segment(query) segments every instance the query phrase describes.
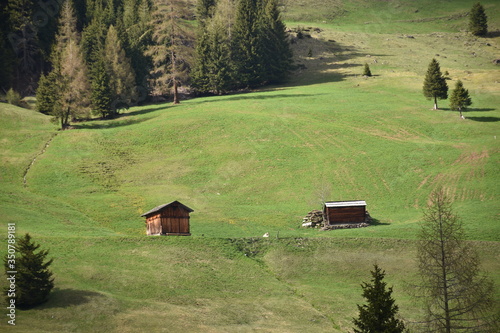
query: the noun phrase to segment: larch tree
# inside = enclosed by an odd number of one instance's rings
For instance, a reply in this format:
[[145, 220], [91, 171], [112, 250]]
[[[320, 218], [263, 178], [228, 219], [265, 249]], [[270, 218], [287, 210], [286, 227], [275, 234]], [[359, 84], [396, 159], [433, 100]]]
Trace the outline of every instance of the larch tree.
[[466, 109], [468, 106], [473, 105], [467, 89], [465, 89], [461, 80], [457, 80], [454, 90], [452, 90], [450, 97], [450, 108], [453, 110], [458, 110], [460, 113], [460, 117], [463, 118], [462, 111]]
[[178, 88], [188, 81], [188, 75], [193, 59], [193, 52], [194, 40], [191, 28], [187, 25], [187, 20], [192, 16], [190, 4], [183, 0], [155, 0], [151, 24], [153, 31], [152, 35], [153, 43], [148, 49], [146, 54], [151, 56], [153, 68], [150, 72], [150, 82], [154, 96], [161, 96], [167, 94], [172, 88], [173, 101], [174, 105], [180, 103]]
[[474, 4], [471, 10], [469, 17], [469, 30], [473, 35], [480, 36], [486, 36], [488, 27], [487, 22], [487, 17], [485, 13], [484, 7], [479, 3]]
[[374, 270], [370, 272], [372, 276], [371, 283], [363, 282], [362, 286], [363, 292], [363, 296], [366, 300], [367, 304], [362, 305], [358, 305], [359, 317], [352, 319], [355, 325], [354, 332], [357, 333], [398, 333], [405, 332], [405, 326], [402, 320], [395, 318], [399, 310], [392, 295], [393, 290], [392, 287], [387, 288], [387, 284], [383, 280], [385, 276], [385, 272], [378, 265], [374, 265]]
[[56, 37], [56, 44], [53, 57], [53, 62], [54, 70], [57, 74], [57, 85], [60, 90], [60, 97], [59, 102], [52, 115], [59, 120], [63, 129], [69, 126], [71, 120], [81, 117], [87, 116], [88, 112], [90, 89], [90, 85], [87, 72], [87, 68], [80, 45], [80, 36], [76, 28], [76, 18], [72, 3], [71, 1], [65, 1], [62, 7], [58, 33]]
[[480, 273], [480, 262], [476, 252], [470, 243], [466, 241], [462, 222], [453, 212], [450, 200], [442, 189], [431, 193], [430, 203], [424, 215], [424, 220], [422, 224], [417, 247], [417, 253], [419, 272], [422, 283], [416, 287], [417, 295], [424, 299], [426, 317], [424, 321], [427, 332], [489, 332], [492, 317], [491, 312], [494, 304], [493, 297], [493, 285], [492, 281]]
[[446, 80], [441, 72], [439, 63], [433, 58], [429, 66], [425, 78], [423, 88], [423, 93], [426, 98], [434, 100], [434, 110], [438, 109], [437, 99], [448, 99], [448, 88]]
[[47, 301], [50, 293], [54, 286], [54, 281], [53, 274], [48, 267], [53, 263], [53, 259], [47, 260], [48, 250], [39, 250], [40, 245], [33, 242], [30, 234], [25, 234], [25, 236], [18, 238], [16, 244], [16, 250], [17, 254], [14, 261], [7, 255], [4, 259], [4, 267], [6, 272], [12, 271], [16, 271], [16, 289], [14, 293], [9, 293], [9, 289], [7, 289], [6, 296], [7, 300], [14, 299], [16, 307], [27, 309], [32, 308]]

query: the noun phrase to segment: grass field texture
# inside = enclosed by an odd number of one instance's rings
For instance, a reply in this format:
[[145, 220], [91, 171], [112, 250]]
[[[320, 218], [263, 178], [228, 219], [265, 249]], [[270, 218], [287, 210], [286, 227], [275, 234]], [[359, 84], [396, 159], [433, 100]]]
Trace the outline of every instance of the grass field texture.
[[[414, 242], [430, 192], [442, 186], [454, 201], [455, 212], [462, 217], [469, 240], [478, 247], [484, 270], [500, 284], [499, 168], [500, 70], [491, 62], [500, 55], [497, 33], [481, 39], [464, 33], [471, 1], [350, 1], [323, 2], [336, 15], [323, 12], [300, 10], [302, 2], [291, 3], [285, 14], [289, 27], [309, 28], [311, 36], [294, 43], [295, 64], [302, 64], [287, 84], [243, 94], [190, 99], [176, 106], [164, 104], [133, 107], [115, 120], [78, 122], [71, 131], [58, 131], [46, 116], [5, 104], [0, 104], [0, 212], [4, 223], [16, 223], [18, 235], [29, 231], [52, 255], [57, 287], [50, 301], [39, 308], [18, 313], [18, 332], [255, 332], [348, 332], [361, 300], [360, 282], [369, 280], [369, 271], [375, 262], [387, 271], [387, 283], [392, 285], [404, 319], [418, 321], [421, 307], [406, 292], [416, 273]], [[366, 200], [375, 224], [367, 228], [326, 232], [300, 228], [301, 218], [325, 200]], [[473, 104], [464, 121], [441, 100], [437, 112], [421, 93], [426, 67], [434, 56], [449, 75], [450, 90], [459, 78], [471, 94]], [[191, 215], [191, 237], [146, 237], [142, 212], [176, 199], [196, 210]], [[498, 5], [493, 1], [485, 1], [491, 31], [499, 30]], [[361, 76], [364, 63], [368, 63], [374, 76], [368, 79]], [[7, 226], [1, 228], [0, 237], [6, 238]], [[272, 235], [268, 241], [260, 238], [267, 231]], [[0, 329], [8, 328], [4, 319]]]

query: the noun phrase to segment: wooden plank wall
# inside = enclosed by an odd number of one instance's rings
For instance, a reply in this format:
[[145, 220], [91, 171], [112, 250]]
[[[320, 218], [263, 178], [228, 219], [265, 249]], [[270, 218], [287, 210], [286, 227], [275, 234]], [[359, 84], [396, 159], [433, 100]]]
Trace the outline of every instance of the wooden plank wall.
[[162, 228], [161, 223], [160, 214], [159, 214], [148, 217], [146, 220], [147, 228], [147, 235], [158, 235], [162, 233]]
[[328, 220], [330, 224], [343, 223], [360, 223], [365, 222], [365, 206], [359, 207], [327, 207]]

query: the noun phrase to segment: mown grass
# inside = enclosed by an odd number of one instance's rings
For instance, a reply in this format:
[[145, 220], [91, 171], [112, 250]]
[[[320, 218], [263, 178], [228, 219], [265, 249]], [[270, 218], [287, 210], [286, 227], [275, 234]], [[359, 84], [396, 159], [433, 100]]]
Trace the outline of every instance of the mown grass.
[[[29, 232], [51, 252], [57, 287], [50, 301], [37, 309], [18, 312], [17, 332], [135, 332], [139, 331], [170, 332], [348, 332], [358, 304], [362, 302], [360, 283], [369, 279], [369, 271], [376, 262], [385, 270], [404, 318], [417, 321], [422, 307], [409, 296], [409, 286], [415, 279], [416, 266], [414, 241], [430, 191], [443, 186], [454, 201], [454, 211], [463, 218], [469, 239], [478, 247], [484, 270], [499, 283], [499, 257], [498, 172], [499, 70], [490, 61], [497, 57], [498, 37], [479, 39], [460, 31], [467, 18], [452, 15], [466, 11], [473, 2], [380, 2], [348, 1], [341, 5], [349, 10], [331, 22], [312, 12], [289, 26], [318, 27], [322, 30], [294, 44], [296, 63], [306, 66], [294, 72], [289, 83], [245, 94], [191, 99], [176, 107], [168, 104], [134, 107], [115, 120], [81, 122], [71, 130], [59, 132], [46, 116], [4, 104], [0, 105], [1, 178], [0, 211], [3, 222], [16, 222], [18, 234]], [[319, 208], [321, 200], [365, 199], [376, 224], [367, 228], [326, 232], [299, 228], [303, 216], [312, 209]], [[439, 112], [422, 96], [421, 88], [427, 65], [434, 56], [450, 74], [450, 89], [458, 78], [472, 94], [473, 105], [463, 120], [441, 100]], [[145, 237], [143, 211], [172, 200], [179, 200], [195, 210], [191, 217], [192, 237]], [[486, 2], [491, 28], [499, 25], [494, 2]], [[364, 63], [369, 62], [374, 78], [360, 77]], [[388, 13], [398, 17], [380, 21], [376, 30], [373, 23]], [[260, 238], [267, 231], [271, 239]], [[5, 238], [6, 226], [0, 233]]]

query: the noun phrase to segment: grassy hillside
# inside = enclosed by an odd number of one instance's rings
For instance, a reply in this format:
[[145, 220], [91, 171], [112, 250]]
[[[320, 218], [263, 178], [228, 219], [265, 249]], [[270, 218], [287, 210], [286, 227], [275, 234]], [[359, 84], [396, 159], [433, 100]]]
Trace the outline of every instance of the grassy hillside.
[[[300, 39], [294, 46], [296, 64], [302, 65], [285, 85], [237, 95], [209, 97], [183, 101], [180, 105], [160, 104], [132, 108], [116, 120], [79, 122], [71, 130], [59, 132], [46, 115], [0, 103], [0, 213], [4, 224], [15, 221], [18, 233], [30, 232], [55, 258], [56, 289], [50, 301], [38, 309], [18, 312], [17, 332], [180, 332], [347, 332], [362, 300], [360, 283], [369, 279], [369, 271], [376, 261], [385, 270], [404, 318], [417, 321], [421, 308], [406, 292], [416, 272], [414, 241], [430, 192], [442, 186], [453, 199], [455, 212], [463, 218], [469, 239], [478, 247], [484, 270], [500, 284], [499, 137], [500, 70], [491, 61], [499, 56], [500, 43], [495, 33], [481, 40], [461, 32], [468, 19], [463, 15], [472, 5], [473, 1], [317, 1], [305, 12], [300, 1], [289, 4], [285, 14], [290, 26], [307, 28], [312, 38]], [[366, 200], [376, 224], [367, 228], [326, 232], [299, 228], [303, 215], [319, 207], [322, 200]], [[459, 78], [470, 91], [473, 103], [464, 120], [448, 108], [448, 101], [440, 101], [441, 110], [435, 112], [420, 91], [427, 66], [434, 56], [450, 75], [449, 87]], [[175, 199], [196, 210], [191, 215], [191, 237], [146, 237], [142, 212]], [[494, 1], [485, 1], [490, 28], [499, 29], [498, 6]], [[364, 63], [369, 63], [374, 77], [360, 77]], [[7, 227], [0, 229], [0, 238], [6, 238]], [[268, 241], [260, 238], [266, 231], [272, 236]]]

